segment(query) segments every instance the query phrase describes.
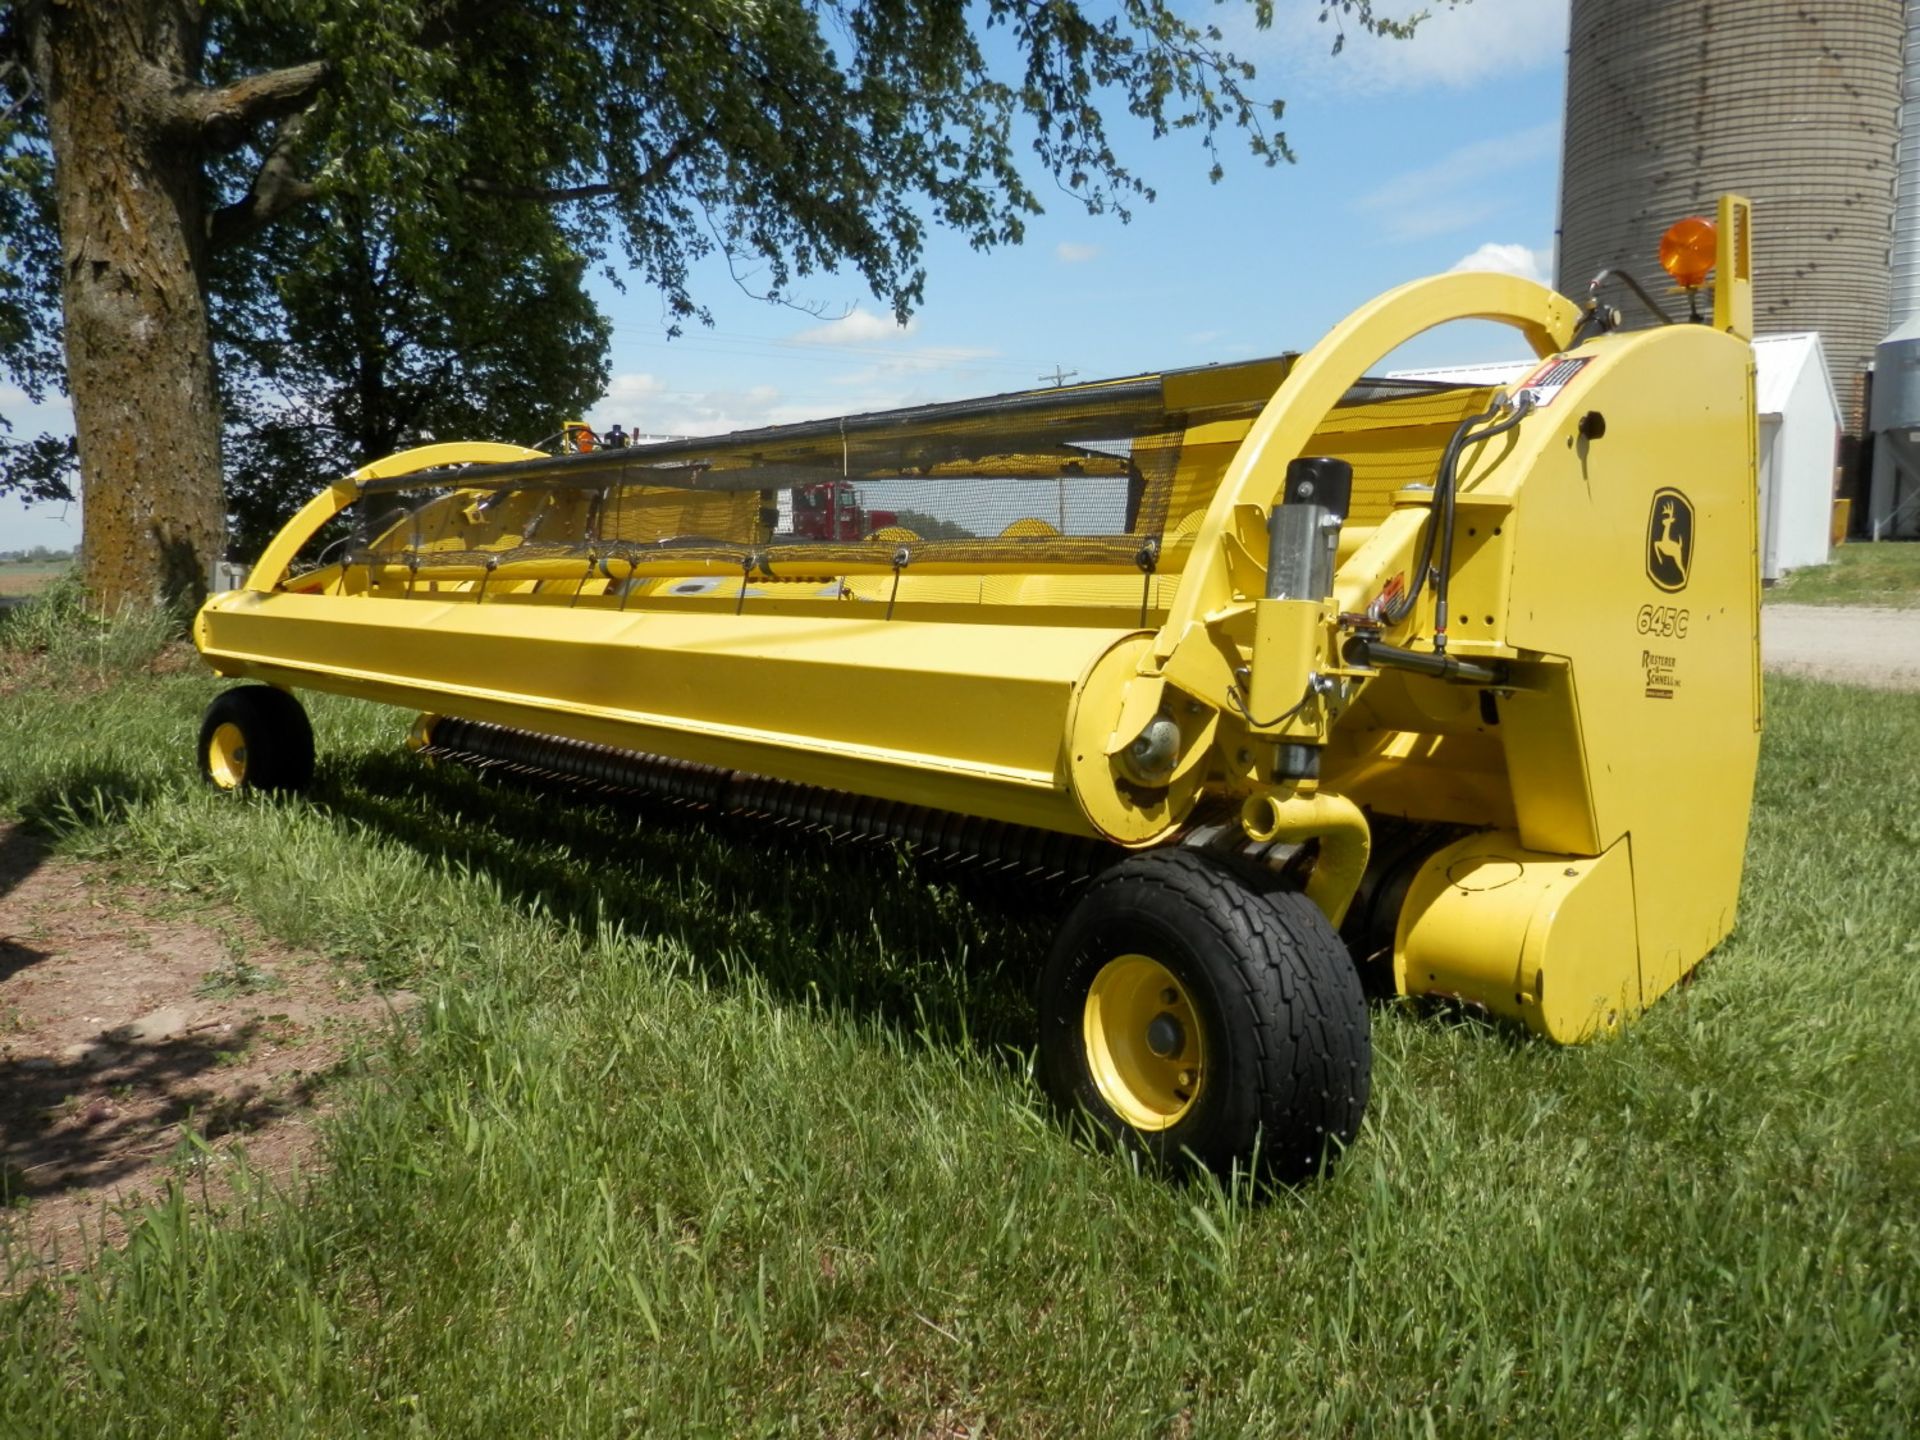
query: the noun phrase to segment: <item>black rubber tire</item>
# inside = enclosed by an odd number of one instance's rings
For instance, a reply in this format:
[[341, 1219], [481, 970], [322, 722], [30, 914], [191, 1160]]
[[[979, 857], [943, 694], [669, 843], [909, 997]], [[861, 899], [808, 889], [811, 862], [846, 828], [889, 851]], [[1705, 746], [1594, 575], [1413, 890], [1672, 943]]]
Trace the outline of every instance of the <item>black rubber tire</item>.
[[[1257, 893], [1219, 864], [1192, 850], [1166, 849], [1128, 857], [1092, 882], [1060, 930], [1044, 968], [1039, 991], [1041, 1079], [1053, 1100], [1069, 1112], [1085, 1113], [1104, 1134], [1166, 1163], [1189, 1156], [1217, 1174], [1239, 1171], [1290, 1183], [1316, 1175], [1355, 1139], [1366, 1107], [1371, 1073], [1370, 1028], [1362, 987], [1347, 951], [1321, 911], [1297, 890]], [[1205, 1076], [1191, 1108], [1166, 1130], [1137, 1130], [1108, 1104], [1090, 1070], [1083, 1019], [1090, 987], [1108, 961], [1125, 954], [1144, 954], [1170, 971], [1186, 989], [1206, 1043]]]
[[[293, 695], [269, 686], [251, 685], [229, 690], [216, 697], [205, 713], [198, 741], [198, 765], [204, 781], [223, 789], [270, 791], [302, 791], [311, 783], [315, 767], [314, 739], [310, 723], [302, 705]], [[216, 777], [213, 756], [215, 735], [224, 724], [238, 728], [245, 746], [244, 773], [236, 785]]]

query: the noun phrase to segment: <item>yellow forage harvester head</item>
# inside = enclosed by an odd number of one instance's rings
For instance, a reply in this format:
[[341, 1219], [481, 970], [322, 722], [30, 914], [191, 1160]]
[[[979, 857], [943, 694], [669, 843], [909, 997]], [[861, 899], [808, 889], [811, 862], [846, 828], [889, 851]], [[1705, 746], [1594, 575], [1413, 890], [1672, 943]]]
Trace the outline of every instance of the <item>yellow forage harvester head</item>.
[[[1039, 1075], [1060, 1105], [1151, 1156], [1288, 1179], [1312, 1175], [1356, 1138], [1371, 1084], [1367, 990], [1471, 1008], [1566, 1043], [1612, 1032], [1674, 986], [1730, 931], [1738, 895], [1760, 725], [1749, 205], [1728, 196], [1713, 221], [1683, 220], [1662, 242], [1662, 265], [1691, 295], [1713, 281], [1713, 322], [1627, 330], [1524, 278], [1464, 272], [1409, 283], [1367, 302], [1304, 353], [700, 437], [601, 446], [584, 422], [567, 422], [559, 455], [494, 443], [444, 444], [391, 457], [333, 482], [273, 540], [243, 589], [208, 601], [194, 635], [213, 669], [257, 682], [215, 702], [199, 766], [219, 789], [299, 788], [311, 771], [312, 737], [289, 690], [325, 689], [425, 711], [410, 743], [432, 761], [660, 808], [912, 851], [1073, 892], [1039, 972]], [[1457, 319], [1505, 324], [1527, 362], [1384, 378], [1368, 370], [1410, 338]]]

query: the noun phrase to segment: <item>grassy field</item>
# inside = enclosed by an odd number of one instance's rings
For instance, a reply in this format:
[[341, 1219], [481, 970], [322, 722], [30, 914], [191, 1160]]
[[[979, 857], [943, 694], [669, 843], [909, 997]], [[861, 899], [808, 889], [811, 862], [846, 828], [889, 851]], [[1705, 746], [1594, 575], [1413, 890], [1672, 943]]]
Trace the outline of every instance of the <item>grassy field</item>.
[[1697, 977], [1616, 1041], [1565, 1051], [1476, 1024], [1377, 1010], [1374, 1106], [1354, 1153], [1331, 1180], [1267, 1197], [1151, 1178], [1078, 1143], [1046, 1114], [1031, 1076], [1027, 974], [1050, 918], [984, 901], [886, 858], [855, 859], [490, 790], [397, 754], [407, 717], [339, 701], [315, 705], [325, 767], [317, 794], [302, 802], [234, 801], [192, 783], [190, 742], [212, 681], [138, 672], [135, 636], [72, 648], [60, 672], [16, 655], [0, 678], [0, 808], [52, 831], [64, 849], [253, 914], [270, 934], [358, 962], [427, 996], [411, 1029], [369, 1046], [329, 1131], [326, 1171], [283, 1191], [249, 1191], [216, 1223], [175, 1202], [151, 1209], [126, 1250], [0, 1307], [0, 1415], [9, 1434], [1128, 1435], [1904, 1435], [1920, 1403], [1920, 697], [1775, 684], [1739, 931]]
[[52, 561], [14, 561], [0, 562], [0, 597], [26, 596], [40, 593], [74, 567], [71, 560]]
[[1865, 605], [1907, 608], [1920, 607], [1920, 543], [1888, 541], [1879, 543], [1855, 542], [1835, 548], [1831, 564], [1790, 572], [1766, 592], [1766, 600], [1778, 603], [1830, 605]]

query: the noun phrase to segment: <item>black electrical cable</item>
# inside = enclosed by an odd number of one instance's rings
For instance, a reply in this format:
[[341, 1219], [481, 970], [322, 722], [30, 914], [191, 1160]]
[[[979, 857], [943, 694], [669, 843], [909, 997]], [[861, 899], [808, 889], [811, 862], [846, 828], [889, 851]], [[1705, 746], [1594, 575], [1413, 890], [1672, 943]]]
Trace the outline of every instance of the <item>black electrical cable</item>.
[[1411, 613], [1421, 593], [1433, 562], [1444, 492], [1450, 483], [1459, 452], [1464, 447], [1466, 434], [1475, 426], [1496, 418], [1506, 404], [1504, 395], [1496, 397], [1487, 410], [1463, 419], [1457, 426], [1444, 449], [1435, 477], [1427, 524], [1423, 533], [1421, 555], [1407, 590], [1385, 608], [1384, 619], [1388, 625], [1397, 624]]
[[1441, 545], [1439, 563], [1435, 578], [1436, 604], [1433, 648], [1436, 654], [1444, 654], [1447, 640], [1448, 604], [1456, 523], [1457, 465], [1459, 457], [1469, 445], [1477, 444], [1502, 434], [1516, 426], [1534, 407], [1532, 392], [1523, 389], [1511, 403], [1502, 398], [1501, 404], [1511, 404], [1511, 413], [1505, 418], [1483, 428], [1466, 434], [1453, 454], [1446, 478], [1444, 516], [1440, 523]]
[[1258, 720], [1251, 713], [1247, 703], [1236, 686], [1230, 684], [1226, 693], [1230, 705], [1253, 729], [1268, 729], [1284, 724], [1302, 711], [1317, 693], [1317, 687], [1310, 679], [1301, 698], [1293, 707], [1270, 720]]
[[1581, 319], [1576, 326], [1565, 348], [1569, 350], [1577, 348], [1587, 334], [1590, 327], [1597, 333], [1604, 334], [1618, 327], [1621, 322], [1620, 312], [1612, 307], [1600, 305], [1596, 298], [1590, 298]]
[[1609, 280], [1619, 280], [1643, 304], [1650, 313], [1666, 325], [1674, 325], [1676, 321], [1631, 273], [1623, 269], [1609, 267], [1601, 271], [1589, 284], [1589, 297], [1596, 297], [1601, 286]]

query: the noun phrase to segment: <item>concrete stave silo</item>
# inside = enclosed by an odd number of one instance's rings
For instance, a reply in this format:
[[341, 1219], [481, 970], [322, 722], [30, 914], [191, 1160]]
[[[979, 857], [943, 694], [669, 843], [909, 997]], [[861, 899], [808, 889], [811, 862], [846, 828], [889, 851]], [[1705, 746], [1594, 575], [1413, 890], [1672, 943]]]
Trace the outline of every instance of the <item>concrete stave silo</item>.
[[1734, 190], [1754, 200], [1756, 326], [1763, 334], [1815, 330], [1822, 334], [1848, 429], [1857, 436], [1865, 423], [1863, 375], [1887, 324], [1905, 16], [1903, 0], [1572, 0], [1558, 257], [1558, 286], [1577, 298], [1605, 267], [1625, 268], [1661, 293], [1669, 288], [1654, 256], [1665, 226], [1686, 214], [1710, 213], [1717, 195]]

